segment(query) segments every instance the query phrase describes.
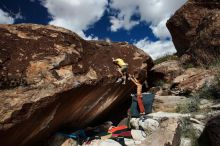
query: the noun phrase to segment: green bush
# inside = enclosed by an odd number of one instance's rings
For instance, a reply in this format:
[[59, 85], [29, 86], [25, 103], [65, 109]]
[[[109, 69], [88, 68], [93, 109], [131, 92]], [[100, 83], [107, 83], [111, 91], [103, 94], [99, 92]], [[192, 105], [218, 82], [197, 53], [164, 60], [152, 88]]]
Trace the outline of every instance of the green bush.
[[217, 74], [215, 78], [213, 83], [210, 85], [206, 85], [198, 91], [196, 93], [195, 92], [193, 96], [196, 96], [203, 99], [220, 99], [220, 74]]
[[215, 77], [213, 83], [209, 84], [206, 84], [205, 86], [195, 93], [194, 94], [193, 96], [198, 96], [199, 98], [208, 99], [220, 99], [220, 62], [219, 60], [211, 64], [210, 65], [208, 68], [205, 69], [213, 70], [212, 71], [215, 75]]
[[181, 124], [181, 136], [187, 138], [189, 138], [191, 140], [192, 144], [192, 146], [198, 146], [198, 140], [197, 142], [198, 137], [197, 137], [195, 129], [193, 128], [189, 119], [190, 118], [183, 118], [183, 120], [182, 118], [180, 122]]
[[186, 63], [188, 64], [182, 64], [182, 67], [185, 69], [196, 67], [195, 65], [191, 63]]
[[178, 56], [174, 55], [167, 54], [165, 55], [160, 57], [155, 60], [154, 61], [155, 66], [157, 64], [159, 64], [166, 61], [171, 60], [178, 60]]
[[206, 86], [201, 89], [196, 93], [195, 94], [194, 96], [198, 96], [199, 98], [211, 100], [212, 99], [214, 99], [218, 97], [217, 95], [219, 91], [218, 90], [215, 86], [211, 85], [213, 86]]
[[199, 110], [199, 104], [200, 102], [198, 97], [192, 97], [189, 99], [190, 100], [186, 102], [181, 104], [178, 104], [176, 108], [176, 112], [181, 113], [189, 113], [198, 112]]

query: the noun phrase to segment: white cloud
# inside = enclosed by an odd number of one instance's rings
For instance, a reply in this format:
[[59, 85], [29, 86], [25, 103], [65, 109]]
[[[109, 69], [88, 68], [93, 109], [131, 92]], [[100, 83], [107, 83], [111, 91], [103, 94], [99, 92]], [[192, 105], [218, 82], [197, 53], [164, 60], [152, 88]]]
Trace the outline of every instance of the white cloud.
[[[110, 17], [110, 21], [112, 25], [111, 28], [112, 31], [116, 31], [121, 28], [128, 30], [139, 23], [138, 20], [134, 21], [135, 23], [130, 24], [130, 22], [133, 22], [132, 17], [132, 16], [137, 15], [141, 16], [139, 21], [144, 21], [142, 22], [150, 23], [150, 27], [157, 38], [163, 39], [165, 38], [170, 37], [170, 35], [166, 27], [165, 26], [166, 21], [176, 10], [184, 4], [187, 0], [126, 0], [126, 2], [123, 0], [111, 0], [110, 3], [110, 8], [114, 10], [116, 10], [116, 12], [114, 15], [114, 17]], [[118, 21], [121, 23], [114, 23]]]
[[96, 22], [102, 17], [105, 11], [106, 7], [108, 3], [108, 0], [42, 0], [42, 2], [43, 6], [47, 8], [49, 13], [52, 17], [52, 21], [48, 22], [50, 24], [66, 28], [71, 30], [77, 33], [82, 37], [86, 39], [92, 39], [95, 37], [89, 36], [85, 36], [84, 32], [82, 31], [86, 30]]
[[85, 36], [84, 33], [82, 37], [87, 40], [97, 40], [100, 39], [96, 36], [95, 36], [92, 34], [88, 36]]
[[25, 19], [24, 15], [23, 17], [22, 14], [22, 13], [20, 9], [19, 9], [18, 13], [14, 13], [10, 14], [14, 17], [14, 19], [18, 20], [19, 19]]
[[140, 23], [137, 21], [133, 21], [126, 19], [125, 21], [122, 16], [122, 18], [117, 18], [113, 16], [111, 17], [110, 18], [110, 23], [112, 24], [111, 27], [111, 31], [115, 32], [119, 29], [123, 27], [127, 30], [129, 30], [134, 26]]
[[156, 37], [161, 39], [164, 40], [168, 38], [171, 38], [171, 36], [166, 26], [166, 23], [169, 18], [166, 18], [164, 19], [157, 24], [155, 25], [152, 24], [150, 27], [152, 29], [153, 33]]
[[[144, 22], [148, 24], [153, 33], [159, 40], [155, 42], [153, 42], [146, 38], [136, 42], [135, 44], [137, 47], [142, 49], [155, 59], [166, 54], [171, 54], [176, 52], [175, 48], [171, 40], [169, 40], [171, 37], [169, 32], [167, 28], [166, 27], [166, 23], [170, 16], [175, 13], [175, 11], [181, 7], [187, 0], [125, 0], [110, 0], [110, 10], [114, 10], [113, 16], [111, 17], [110, 18], [111, 26], [111, 30], [114, 31], [121, 29], [129, 30], [136, 25], [137, 25], [141, 22]], [[132, 20], [132, 17], [136, 15], [140, 17], [140, 19], [139, 20]], [[134, 21], [134, 23], [130, 23], [133, 22]]]
[[134, 26], [139, 24], [139, 21], [137, 21], [131, 20], [131, 17], [136, 14], [138, 13], [137, 8], [137, 3], [135, 1], [137, 0], [126, 0], [126, 2], [123, 0], [111, 0], [109, 6], [110, 4], [110, 11], [113, 10], [113, 11], [115, 10], [119, 12], [114, 12], [114, 16], [110, 17], [110, 23], [112, 24], [111, 27], [111, 31], [115, 32], [116, 31], [121, 28], [123, 28], [127, 30], [129, 30]]
[[15, 20], [11, 15], [10, 17], [10, 14], [6, 12], [4, 12], [4, 11], [0, 9], [0, 24], [13, 24]]
[[[121, 29], [129, 30], [140, 23], [140, 22], [144, 22], [148, 24], [154, 34], [159, 40], [155, 42], [152, 42], [148, 39], [143, 39], [135, 43], [135, 45], [144, 50], [151, 55], [154, 59], [160, 56], [168, 53], [172, 53], [176, 52], [173, 43], [166, 38], [170, 38], [170, 34], [167, 29], [165, 25], [168, 18], [180, 7], [188, 0], [123, 0], [110, 0], [109, 7], [109, 11], [112, 16], [108, 18], [110, 18], [111, 28], [110, 26], [111, 31], [115, 32]], [[52, 19], [49, 23], [50, 24], [63, 27], [71, 30], [77, 33], [85, 39], [99, 39], [93, 35], [87, 36], [83, 32], [89, 28], [103, 16], [106, 9], [107, 11], [108, 0], [41, 0], [43, 6], [47, 8], [50, 15], [51, 15]], [[139, 16], [140, 19], [132, 20], [133, 16]]]
[[146, 38], [144, 39], [143, 39], [135, 43], [134, 45], [141, 49], [142, 49], [147, 53], [154, 59], [155, 59], [162, 56], [169, 54], [177, 53], [176, 52], [176, 50], [174, 46], [172, 41], [168, 40], [161, 40], [154, 42], [150, 41]]

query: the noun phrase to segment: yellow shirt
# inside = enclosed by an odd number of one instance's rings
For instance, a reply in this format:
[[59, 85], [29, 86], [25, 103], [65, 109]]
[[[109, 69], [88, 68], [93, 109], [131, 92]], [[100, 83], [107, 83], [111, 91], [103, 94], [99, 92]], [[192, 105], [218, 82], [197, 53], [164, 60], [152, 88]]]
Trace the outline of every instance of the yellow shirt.
[[123, 59], [118, 58], [114, 61], [121, 67], [127, 65], [124, 61]]

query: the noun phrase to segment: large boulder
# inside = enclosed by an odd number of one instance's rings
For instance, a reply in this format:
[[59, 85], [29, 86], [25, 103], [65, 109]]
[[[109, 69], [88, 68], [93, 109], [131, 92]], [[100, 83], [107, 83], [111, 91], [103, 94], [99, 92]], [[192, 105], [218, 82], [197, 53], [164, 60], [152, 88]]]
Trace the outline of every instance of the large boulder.
[[175, 78], [180, 75], [184, 72], [184, 69], [181, 64], [179, 60], [168, 60], [161, 63], [155, 65], [150, 72], [150, 76], [151, 76], [148, 81], [149, 82], [149, 86], [153, 88], [149, 88], [151, 89], [149, 90], [157, 95], [165, 96], [168, 95], [172, 95], [170, 88], [174, 79]]
[[184, 54], [190, 55], [192, 60], [196, 61], [199, 64], [205, 64], [210, 63], [219, 58], [220, 50], [220, 12], [220, 4], [219, 0], [188, 0], [188, 2], [177, 11], [174, 16], [173, 16], [167, 21], [167, 26], [172, 36], [173, 41], [175, 46], [177, 50], [177, 54], [181, 56]]
[[19, 25], [0, 25], [0, 114], [0, 137], [1, 145], [9, 146], [14, 145], [31, 145], [49, 135], [58, 129], [64, 127], [82, 127], [111, 112], [112, 109], [115, 109], [127, 100], [130, 92], [136, 87], [129, 82], [125, 85], [115, 82], [120, 75], [117, 71], [117, 67], [112, 62], [112, 57], [116, 58], [119, 57], [124, 59], [129, 65], [129, 74], [139, 74], [143, 79], [146, 78], [148, 70], [153, 66], [152, 59], [141, 50], [132, 45], [125, 43], [113, 43], [98, 41], [85, 41], [74, 33], [68, 30], [50, 25], [46, 26], [33, 24], [21, 24]]
[[208, 121], [204, 130], [198, 141], [199, 142], [199, 146], [219, 146], [220, 144], [220, 115], [219, 115], [215, 117], [214, 117]]
[[[154, 66], [151, 71], [151, 76], [150, 80], [152, 80], [152, 82], [154, 82], [159, 80], [163, 80], [164, 82], [168, 82], [168, 83], [172, 82], [174, 78], [175, 78], [183, 73], [184, 69], [181, 65], [181, 63], [177, 60], [170, 60], [163, 62]], [[155, 83], [152, 83], [150, 84], [154, 84]]]

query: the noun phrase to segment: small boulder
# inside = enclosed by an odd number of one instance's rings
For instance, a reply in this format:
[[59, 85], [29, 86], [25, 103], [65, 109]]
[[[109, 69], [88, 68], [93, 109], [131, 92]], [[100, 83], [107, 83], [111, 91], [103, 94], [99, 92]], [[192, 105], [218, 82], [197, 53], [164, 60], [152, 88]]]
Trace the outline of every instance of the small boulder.
[[159, 122], [157, 120], [151, 119], [148, 119], [144, 120], [140, 120], [139, 122], [139, 126], [145, 130], [145, 131], [150, 133], [158, 129], [159, 127]]
[[138, 130], [132, 129], [131, 132], [132, 138], [136, 141], [142, 141], [146, 139], [146, 135], [144, 131], [140, 130]]
[[169, 118], [160, 122], [160, 128], [159, 128], [150, 135], [148, 136], [144, 142], [145, 145], [150, 146], [178, 146], [180, 145], [181, 129], [179, 125], [179, 120], [174, 118]]
[[216, 116], [208, 121], [203, 132], [199, 138], [199, 140], [198, 141], [200, 146], [219, 146], [220, 144], [220, 115], [219, 115], [217, 116]]
[[139, 124], [140, 118], [131, 118], [130, 120], [130, 124], [133, 129], [139, 129]]
[[78, 146], [77, 141], [74, 140], [70, 138], [66, 140], [65, 141], [61, 146]]
[[85, 143], [81, 146], [122, 146], [122, 145], [115, 141], [111, 139], [102, 140], [96, 139], [97, 140], [92, 140], [89, 144]]
[[142, 143], [140, 142], [142, 141], [136, 141], [132, 139], [124, 138], [125, 144], [127, 146], [135, 146]]
[[130, 125], [131, 125], [133, 129], [140, 130], [145, 130], [143, 131], [148, 132], [152, 133], [151, 132], [156, 130], [159, 126], [159, 122], [156, 120], [148, 118], [132, 118], [130, 121]]

